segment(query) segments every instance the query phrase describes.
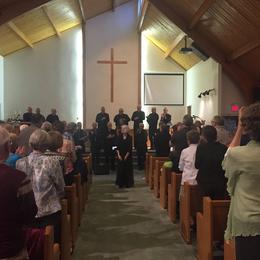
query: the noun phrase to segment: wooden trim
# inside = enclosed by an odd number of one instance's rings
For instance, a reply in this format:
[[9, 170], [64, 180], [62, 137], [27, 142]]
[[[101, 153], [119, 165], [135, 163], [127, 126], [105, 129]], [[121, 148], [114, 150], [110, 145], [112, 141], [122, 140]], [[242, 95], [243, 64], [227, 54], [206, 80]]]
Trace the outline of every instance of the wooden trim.
[[148, 0], [144, 0], [142, 8], [141, 15], [139, 19], [138, 26], [138, 30], [139, 32], [142, 31], [143, 23], [147, 12], [149, 8], [149, 4], [150, 4]]
[[8, 27], [22, 39], [26, 44], [32, 48], [33, 48], [33, 44], [31, 42], [23, 32], [11, 21], [7, 23]]
[[87, 125], [86, 126], [87, 119], [87, 103], [86, 99], [87, 95], [86, 91], [87, 85], [87, 60], [86, 43], [86, 25], [84, 22], [82, 25], [82, 38], [83, 56], [83, 92], [83, 125], [86, 129]]
[[235, 60], [241, 56], [251, 51], [259, 46], [260, 46], [260, 39], [257, 39], [253, 41], [232, 52], [228, 57], [228, 61], [231, 62], [229, 61], [233, 61]]
[[17, 1], [13, 1], [11, 4], [7, 4], [1, 8], [0, 9], [0, 25], [12, 20], [14, 18], [26, 12], [41, 6], [52, 0], [25, 0], [27, 1], [15, 0]]
[[142, 52], [142, 38], [141, 38], [142, 36], [140, 31], [138, 34], [138, 85], [137, 92], [138, 90], [137, 97], [137, 104], [140, 104], [141, 106], [141, 95], [142, 89], [141, 91], [142, 74], [142, 58], [141, 60]]
[[59, 38], [61, 35], [59, 31], [56, 26], [54, 21], [50, 15], [46, 6], [43, 6], [42, 9], [49, 21], [51, 25], [56, 33], [56, 34]]
[[204, 1], [201, 5], [199, 9], [197, 10], [195, 14], [192, 18], [190, 23], [188, 27], [189, 30], [191, 30], [197, 25], [201, 18], [215, 2], [217, 0], [204, 0]]
[[170, 47], [166, 52], [164, 57], [165, 59], [168, 58], [177, 46], [182, 40], [184, 38], [186, 34], [183, 32], [181, 32], [175, 39]]
[[84, 5], [83, 6], [82, 0], [77, 0], [81, 15], [82, 21], [85, 22], [86, 22], [86, 17]]

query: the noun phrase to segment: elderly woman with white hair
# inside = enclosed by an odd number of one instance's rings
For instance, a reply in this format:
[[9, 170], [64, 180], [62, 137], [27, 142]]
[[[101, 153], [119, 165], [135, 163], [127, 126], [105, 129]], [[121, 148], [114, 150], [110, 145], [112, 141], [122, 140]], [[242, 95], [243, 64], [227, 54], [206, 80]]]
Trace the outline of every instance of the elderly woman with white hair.
[[29, 143], [33, 151], [30, 155], [17, 161], [16, 168], [26, 173], [30, 177], [35, 197], [38, 210], [33, 227], [42, 228], [48, 225], [54, 225], [54, 238], [55, 242], [59, 242], [60, 238], [60, 219], [61, 207], [60, 200], [64, 193], [64, 180], [62, 170], [59, 161], [43, 154], [45, 152], [49, 144], [49, 137], [47, 132], [37, 128], [30, 137]]
[[126, 125], [122, 125], [121, 128], [121, 133], [118, 138], [117, 141], [117, 147], [118, 167], [116, 185], [120, 188], [125, 188], [123, 187], [129, 188], [134, 186], [133, 170], [132, 159], [132, 138], [128, 133], [130, 128]]

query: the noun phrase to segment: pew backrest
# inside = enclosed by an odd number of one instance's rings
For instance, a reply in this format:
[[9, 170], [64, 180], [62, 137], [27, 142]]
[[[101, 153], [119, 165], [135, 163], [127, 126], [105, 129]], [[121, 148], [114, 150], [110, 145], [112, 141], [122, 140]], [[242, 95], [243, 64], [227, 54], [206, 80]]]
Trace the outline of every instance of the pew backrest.
[[44, 256], [43, 259], [46, 260], [58, 260], [60, 256], [59, 244], [54, 244], [54, 231], [53, 226], [47, 226], [45, 229], [44, 235], [44, 239], [43, 252]]
[[160, 205], [163, 209], [167, 208], [168, 204], [168, 184], [172, 183], [171, 182], [171, 168], [162, 167], [162, 169], [160, 179]]

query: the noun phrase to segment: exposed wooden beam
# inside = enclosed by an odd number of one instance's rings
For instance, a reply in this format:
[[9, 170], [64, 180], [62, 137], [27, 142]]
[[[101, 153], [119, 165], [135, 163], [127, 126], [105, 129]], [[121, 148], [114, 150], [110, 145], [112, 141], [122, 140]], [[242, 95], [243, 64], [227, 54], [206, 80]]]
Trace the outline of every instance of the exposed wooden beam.
[[252, 41], [231, 53], [228, 57], [228, 61], [233, 61], [243, 55], [251, 51], [259, 46], [260, 46], [260, 39], [255, 39], [257, 40]]
[[163, 0], [149, 0], [152, 4], [177, 26], [191, 38], [195, 41], [206, 54], [210, 56], [222, 65], [223, 69], [230, 75], [240, 88], [249, 103], [252, 99], [252, 91], [254, 87], [259, 83], [249, 71], [244, 71], [238, 64], [234, 63], [228, 63], [224, 54], [217, 48], [215, 43], [206, 36], [199, 31], [193, 30], [189, 30], [188, 26], [182, 17], [174, 10]]
[[177, 46], [182, 40], [185, 36], [186, 34], [183, 32], [181, 32], [175, 39], [170, 47], [166, 52], [165, 55], [165, 59], [168, 58]]
[[32, 48], [33, 48], [33, 45], [24, 33], [11, 21], [7, 23], [8, 27], [22, 39], [26, 44]]
[[0, 9], [0, 25], [12, 20], [14, 18], [26, 12], [36, 8], [52, 0], [18, 0], [14, 1], [10, 1], [9, 5], [7, 0], [6, 3], [7, 1], [6, 5], [1, 8]]
[[55, 24], [55, 23], [50, 15], [46, 6], [44, 6], [42, 7], [43, 11], [47, 17], [51, 25], [56, 33], [56, 34], [59, 38], [61, 35]]
[[188, 27], [189, 30], [191, 30], [197, 25], [201, 18], [213, 4], [216, 1], [214, 0], [204, 0], [204, 2], [202, 3], [200, 7], [196, 12], [192, 18], [190, 23]]
[[142, 31], [143, 23], [147, 12], [149, 8], [149, 4], [150, 4], [148, 0], [144, 0], [142, 7], [141, 15], [139, 19], [138, 26], [138, 30], [139, 32]]
[[82, 1], [83, 0], [77, 0], [78, 4], [81, 14], [82, 21], [85, 23], [86, 21], [86, 16], [85, 7]]

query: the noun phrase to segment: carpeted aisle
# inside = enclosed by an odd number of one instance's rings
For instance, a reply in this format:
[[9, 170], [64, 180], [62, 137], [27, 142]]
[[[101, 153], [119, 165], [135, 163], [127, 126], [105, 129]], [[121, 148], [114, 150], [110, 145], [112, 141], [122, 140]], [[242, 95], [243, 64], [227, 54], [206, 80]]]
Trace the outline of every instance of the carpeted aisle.
[[135, 176], [136, 182], [136, 187], [131, 189], [119, 190], [113, 184], [115, 177], [114, 175], [104, 176], [95, 176], [90, 195], [87, 210], [83, 218], [73, 260], [100, 260], [104, 259], [115, 260], [123, 259], [144, 260], [157, 260], [161, 259], [166, 260], [191, 260], [195, 259], [195, 252], [193, 247], [183, 243], [179, 234], [179, 226], [172, 224], [169, 220], [165, 210], [160, 209], [158, 200], [154, 198], [151, 192], [145, 184], [140, 173], [136, 172]]

